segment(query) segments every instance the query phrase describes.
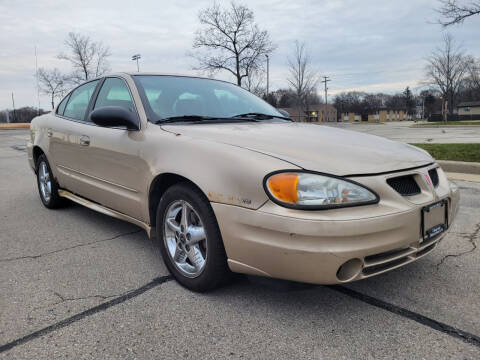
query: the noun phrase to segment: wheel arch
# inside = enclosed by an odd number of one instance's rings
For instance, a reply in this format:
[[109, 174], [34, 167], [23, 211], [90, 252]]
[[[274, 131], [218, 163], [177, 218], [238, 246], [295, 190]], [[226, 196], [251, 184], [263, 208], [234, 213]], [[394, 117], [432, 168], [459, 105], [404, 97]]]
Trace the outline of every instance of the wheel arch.
[[[40, 146], [36, 145], [34, 145], [32, 149], [32, 154], [35, 167], [35, 172], [36, 170], [37, 162], [39, 158], [41, 155], [45, 155], [46, 157], [46, 154]], [[48, 161], [48, 158], [47, 159]]]
[[191, 185], [200, 191], [205, 197], [208, 201], [208, 198], [204, 192], [199, 186], [189, 179], [181, 175], [174, 173], [163, 173], [157, 175], [152, 181], [149, 188], [148, 201], [148, 205], [150, 225], [155, 228], [156, 224], [156, 213], [157, 209], [160, 199], [167, 189], [176, 184], [181, 183], [187, 183]]

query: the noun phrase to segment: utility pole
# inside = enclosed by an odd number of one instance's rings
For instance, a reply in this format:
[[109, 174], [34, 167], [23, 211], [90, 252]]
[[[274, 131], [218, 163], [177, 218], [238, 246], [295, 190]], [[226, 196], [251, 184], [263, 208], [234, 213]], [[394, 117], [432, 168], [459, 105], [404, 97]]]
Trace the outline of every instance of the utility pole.
[[425, 96], [423, 96], [422, 99], [422, 122], [425, 118]]
[[327, 82], [331, 81], [328, 76], [323, 76], [324, 80], [320, 81], [324, 83], [325, 100], [324, 111], [323, 121], [325, 122], [327, 120], [328, 122], [327, 111], [327, 106], [328, 102], [327, 93], [328, 88], [327, 87]]
[[12, 97], [13, 113], [13, 122], [16, 122], [16, 118], [15, 105], [14, 98], [14, 94], [12, 91]]
[[137, 72], [139, 72], [139, 61], [138, 61], [141, 57], [141, 55], [140, 54], [136, 54], [132, 56], [132, 60], [135, 61], [136, 61], [137, 67]]
[[267, 98], [268, 100], [269, 88], [269, 55], [267, 54], [265, 54], [267, 61], [267, 76], [266, 93]]

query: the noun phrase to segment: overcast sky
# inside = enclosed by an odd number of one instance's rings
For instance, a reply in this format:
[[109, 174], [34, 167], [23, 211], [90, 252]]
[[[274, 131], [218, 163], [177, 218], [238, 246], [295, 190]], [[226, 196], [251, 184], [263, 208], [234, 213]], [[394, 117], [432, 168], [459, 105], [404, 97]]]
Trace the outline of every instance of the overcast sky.
[[[342, 91], [355, 90], [392, 93], [403, 90], [407, 85], [415, 89], [422, 79], [426, 56], [441, 43], [443, 29], [435, 23], [437, 16], [434, 10], [437, 0], [404, 0], [400, 1], [372, 0], [244, 0], [253, 11], [258, 25], [268, 31], [277, 48], [271, 58], [271, 90], [286, 86], [287, 60], [296, 39], [305, 42], [319, 75], [328, 75], [332, 80], [329, 84], [329, 96]], [[34, 49], [37, 45], [39, 67], [56, 68], [69, 72], [69, 64], [56, 58], [57, 54], [65, 50], [64, 41], [69, 31], [82, 33], [109, 46], [112, 54], [109, 60], [112, 71], [135, 71], [137, 66], [130, 59], [134, 53], [140, 53], [142, 57], [140, 66], [142, 71], [195, 74], [192, 68], [194, 60], [186, 54], [191, 50], [194, 33], [199, 25], [197, 16], [200, 10], [212, 4], [212, 0], [138, 0], [134, 1], [102, 0], [65, 1], [61, 0], [0, 0], [0, 109], [11, 108], [11, 92], [15, 95], [16, 107], [37, 104], [34, 75], [35, 71]], [[466, 20], [463, 25], [447, 29], [469, 54], [480, 57], [480, 15]], [[42, 95], [40, 105], [48, 110], [48, 99]], [[217, 74], [218, 78], [234, 80], [226, 74]]]

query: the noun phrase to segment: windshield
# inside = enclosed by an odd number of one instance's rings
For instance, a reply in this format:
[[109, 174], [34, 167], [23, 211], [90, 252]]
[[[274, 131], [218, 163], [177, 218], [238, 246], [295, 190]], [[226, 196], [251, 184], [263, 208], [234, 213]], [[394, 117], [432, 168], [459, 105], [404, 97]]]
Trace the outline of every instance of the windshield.
[[235, 85], [225, 82], [207, 79], [162, 75], [134, 75], [135, 81], [140, 91], [144, 93], [146, 109], [152, 121], [156, 122], [170, 118], [188, 116], [195, 116], [211, 118], [228, 118], [244, 114], [256, 113], [269, 115], [284, 118], [276, 109], [255, 95]]

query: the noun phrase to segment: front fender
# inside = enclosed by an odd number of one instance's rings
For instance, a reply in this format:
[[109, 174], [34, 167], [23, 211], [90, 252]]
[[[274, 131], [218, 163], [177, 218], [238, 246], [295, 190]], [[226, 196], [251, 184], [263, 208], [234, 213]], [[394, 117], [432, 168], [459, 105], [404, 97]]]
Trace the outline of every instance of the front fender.
[[[200, 188], [211, 202], [233, 205], [253, 209], [259, 209], [268, 199], [263, 187], [263, 180], [266, 174], [274, 171], [294, 167], [290, 163], [267, 155], [236, 146], [174, 134], [162, 131], [162, 138], [148, 145], [156, 155], [151, 158], [152, 177], [150, 183], [158, 174], [169, 173], [177, 174], [188, 179]], [[161, 149], [167, 150], [158, 152], [159, 143], [161, 143]]]

